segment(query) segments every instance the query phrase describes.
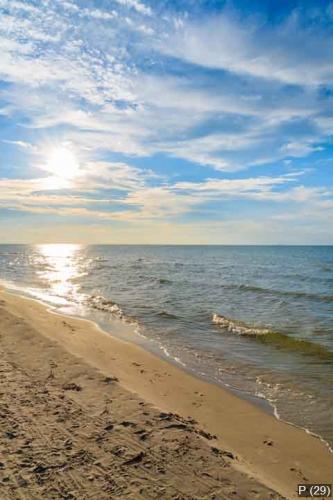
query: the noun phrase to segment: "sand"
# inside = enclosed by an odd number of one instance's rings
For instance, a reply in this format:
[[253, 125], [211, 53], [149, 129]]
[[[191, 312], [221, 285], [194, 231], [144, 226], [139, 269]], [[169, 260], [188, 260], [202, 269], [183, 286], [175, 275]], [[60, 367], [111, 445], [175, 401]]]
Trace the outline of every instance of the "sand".
[[120, 340], [101, 330], [91, 322], [52, 313], [41, 303], [0, 291], [0, 499], [102, 499], [119, 498], [148, 499], [247, 499], [296, 498], [297, 483], [305, 482], [332, 482], [333, 456], [320, 440], [278, 420], [226, 390], [196, 378], [177, 367], [158, 358], [134, 344]]

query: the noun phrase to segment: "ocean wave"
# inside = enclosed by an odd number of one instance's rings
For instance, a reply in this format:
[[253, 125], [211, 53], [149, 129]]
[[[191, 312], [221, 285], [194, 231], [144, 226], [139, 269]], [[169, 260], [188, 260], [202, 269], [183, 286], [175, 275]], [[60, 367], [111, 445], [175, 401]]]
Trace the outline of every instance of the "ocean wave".
[[158, 281], [161, 284], [172, 284], [172, 280], [165, 278], [159, 278]]
[[243, 291], [255, 292], [259, 294], [272, 295], [284, 297], [304, 298], [321, 302], [325, 302], [329, 303], [333, 302], [333, 295], [325, 295], [317, 294], [309, 292], [296, 291], [286, 290], [287, 291], [272, 289], [253, 285], [239, 284], [240, 285], [232, 284], [229, 285], [224, 285], [225, 288], [235, 289]]
[[[311, 430], [312, 425], [312, 415], [318, 413], [318, 402], [315, 396], [307, 392], [301, 391], [295, 387], [290, 387], [285, 383], [280, 383], [264, 380], [263, 376], [260, 375], [256, 377], [256, 386], [255, 393], [257, 397], [264, 399], [269, 402], [273, 410], [274, 415], [278, 420], [282, 420], [290, 425], [303, 429], [306, 433], [319, 439], [328, 449], [333, 454], [332, 442], [323, 438], [321, 435]], [[299, 412], [300, 405], [304, 410]]]
[[240, 335], [249, 336], [257, 336], [269, 334], [271, 330], [261, 328], [257, 328], [249, 326], [243, 323], [238, 321], [232, 320], [222, 315], [217, 314], [213, 314], [212, 322], [217, 325], [233, 333], [236, 333]]
[[[104, 270], [107, 269], [112, 269], [115, 267], [111, 265], [106, 263], [95, 263], [92, 269], [93, 272], [98, 271]], [[90, 274], [92, 274], [91, 272]]]
[[228, 318], [222, 315], [217, 314], [213, 314], [212, 321], [214, 324], [227, 331], [246, 337], [255, 339], [263, 343], [271, 345], [277, 348], [295, 352], [304, 355], [315, 357], [324, 361], [329, 362], [333, 362], [333, 352], [324, 346], [314, 342], [302, 339], [299, 339], [283, 333], [275, 332], [266, 328], [249, 326], [242, 322]]
[[174, 314], [164, 310], [157, 313], [157, 314], [159, 317], [173, 319], [178, 319], [178, 316]]
[[124, 314], [124, 313], [117, 303], [111, 300], [99, 295], [92, 295], [86, 301], [89, 306], [96, 310], [111, 314], [115, 317], [124, 321], [127, 323], [137, 323], [137, 321], [133, 318]]

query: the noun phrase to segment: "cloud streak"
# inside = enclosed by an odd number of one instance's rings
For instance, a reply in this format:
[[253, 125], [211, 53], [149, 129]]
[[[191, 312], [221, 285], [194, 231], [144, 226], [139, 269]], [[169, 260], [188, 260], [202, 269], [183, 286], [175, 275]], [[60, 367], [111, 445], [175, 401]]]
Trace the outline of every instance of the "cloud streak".
[[[326, 18], [332, 18], [330, 10], [323, 11], [321, 19], [317, 19], [317, 23], [310, 22], [306, 25], [301, 12], [294, 10], [290, 16], [281, 23], [268, 29], [262, 28], [262, 19], [256, 20], [251, 16], [247, 19], [234, 12], [227, 12], [202, 21], [189, 21], [185, 20], [178, 24], [174, 33], [166, 37], [160, 48], [167, 54], [183, 59], [191, 63], [210, 68], [226, 70], [238, 74], [248, 75], [255, 78], [263, 78], [269, 80], [277, 80], [283, 83], [299, 85], [308, 85], [331, 84], [333, 80], [333, 71], [330, 54], [333, 48], [333, 39], [331, 31], [326, 25]], [[322, 28], [318, 33], [318, 22]], [[169, 43], [171, 36], [174, 43]]]
[[[329, 160], [333, 127], [333, 68], [331, 60], [333, 37], [326, 20], [333, 13], [324, 7], [308, 14], [307, 9], [290, 11], [272, 24], [263, 15], [245, 14], [234, 7], [198, 15], [185, 0], [181, 11], [159, 6], [158, 16], [154, 4], [137, 0], [115, 0], [106, 2], [54, 1], [42, 3], [0, 0], [0, 41], [2, 52], [0, 62], [0, 117], [4, 122], [0, 146], [3, 158], [0, 167], [0, 208], [5, 210], [100, 221], [139, 222], [233, 217], [231, 207], [238, 213], [240, 203], [256, 217], [260, 206], [265, 206], [280, 222], [317, 214], [331, 213], [331, 191], [317, 159]], [[46, 157], [44, 144], [70, 142], [80, 157], [81, 174], [70, 185], [55, 178], [43, 178], [41, 167]], [[305, 168], [307, 174], [303, 177], [294, 173]], [[307, 204], [307, 212], [298, 209], [301, 203]]]

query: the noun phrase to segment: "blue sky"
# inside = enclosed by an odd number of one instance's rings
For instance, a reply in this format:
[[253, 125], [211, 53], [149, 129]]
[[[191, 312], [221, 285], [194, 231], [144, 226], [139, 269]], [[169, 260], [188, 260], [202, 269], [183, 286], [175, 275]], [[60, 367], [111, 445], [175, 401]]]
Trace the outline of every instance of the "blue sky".
[[0, 241], [6, 242], [161, 243], [248, 244], [332, 244], [333, 87], [333, 3], [320, 1], [263, 1], [145, 0], [47, 0], [43, 1], [0, 0]]

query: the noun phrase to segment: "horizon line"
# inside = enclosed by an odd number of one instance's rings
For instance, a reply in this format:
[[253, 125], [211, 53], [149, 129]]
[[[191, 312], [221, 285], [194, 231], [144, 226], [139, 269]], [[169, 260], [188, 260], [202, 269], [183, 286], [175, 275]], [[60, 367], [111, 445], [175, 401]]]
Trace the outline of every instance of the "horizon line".
[[292, 243], [278, 243], [274, 244], [250, 243], [189, 243], [89, 243], [67, 242], [40, 242], [38, 243], [0, 243], [0, 246], [27, 246], [50, 245], [65, 245], [88, 246], [174, 246], [185, 247], [183, 246], [220, 247], [259, 247], [257, 246], [264, 247], [329, 247], [333, 246], [333, 243], [320, 243], [316, 244], [310, 243], [304, 243], [300, 244]]

